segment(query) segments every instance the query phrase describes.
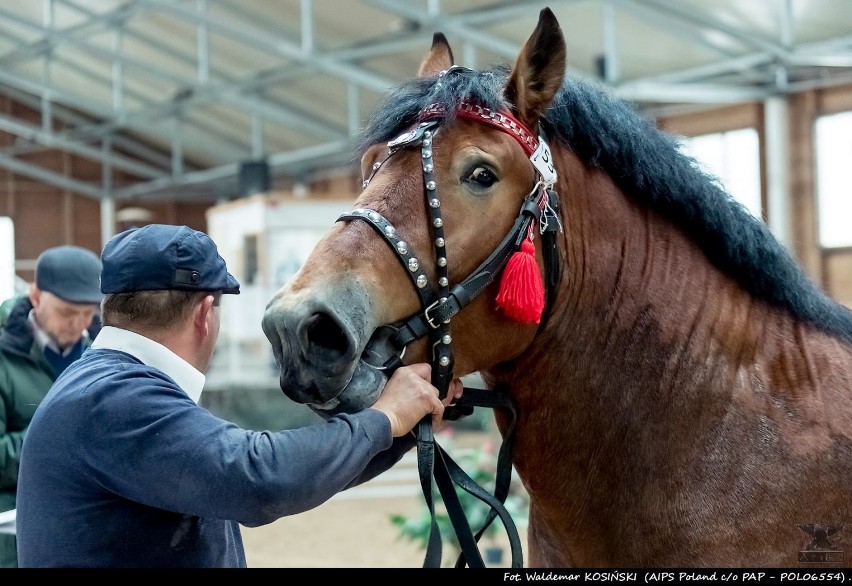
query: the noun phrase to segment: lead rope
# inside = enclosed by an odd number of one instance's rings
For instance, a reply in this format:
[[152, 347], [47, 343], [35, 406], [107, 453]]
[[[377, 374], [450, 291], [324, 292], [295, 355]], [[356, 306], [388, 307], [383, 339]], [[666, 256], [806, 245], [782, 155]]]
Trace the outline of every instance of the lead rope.
[[[504, 503], [509, 493], [512, 476], [512, 455], [514, 446], [517, 409], [510, 395], [504, 391], [465, 388], [464, 393], [457, 405], [463, 407], [486, 407], [494, 409], [506, 409], [510, 416], [510, 421], [498, 454], [493, 495], [484, 490], [478, 485], [438, 446], [439, 453], [443, 456], [441, 461], [448, 467], [448, 471], [453, 483], [490, 506], [488, 515], [476, 534], [468, 538], [468, 543], [476, 544], [495, 518], [499, 516], [509, 540], [511, 555], [511, 568], [523, 568], [523, 555], [518, 531], [514, 521], [505, 508]], [[463, 548], [455, 565], [458, 568], [464, 567], [466, 563], [472, 567], [469, 561], [472, 558], [468, 548]], [[462, 514], [465, 523], [460, 523], [460, 516], [452, 514], [447, 510], [457, 535], [459, 537], [459, 525], [470, 528]]]
[[[432, 477], [441, 495], [461, 550], [455, 568], [470, 567], [485, 568], [478, 546], [479, 539], [498, 515], [508, 536], [511, 553], [511, 568], [523, 568], [523, 553], [518, 531], [513, 519], [506, 509], [504, 504], [509, 492], [512, 474], [511, 462], [514, 443], [514, 434], [517, 412], [510, 395], [505, 392], [465, 387], [462, 398], [452, 407], [463, 409], [477, 407], [506, 408], [510, 415], [510, 423], [498, 454], [494, 493], [490, 494], [475, 482], [449, 455], [435, 440], [430, 423], [421, 422], [418, 432], [418, 468], [423, 494], [430, 512], [430, 533], [423, 568], [441, 567], [443, 545], [435, 514]], [[459, 487], [490, 507], [486, 520], [474, 535], [472, 531], [454, 486]], [[449, 418], [455, 418], [452, 412]]]

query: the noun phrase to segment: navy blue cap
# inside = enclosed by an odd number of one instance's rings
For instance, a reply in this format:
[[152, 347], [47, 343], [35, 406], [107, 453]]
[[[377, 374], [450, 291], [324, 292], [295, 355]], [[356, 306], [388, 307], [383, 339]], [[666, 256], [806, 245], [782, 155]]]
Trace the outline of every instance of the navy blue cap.
[[185, 226], [152, 224], [141, 227], [129, 229], [113, 237], [105, 246], [101, 256], [103, 264], [100, 281], [100, 289], [105, 295], [150, 290], [210, 291], [231, 294], [239, 294], [240, 283], [227, 271], [227, 267], [214, 242], [204, 233]]
[[37, 258], [35, 268], [35, 283], [37, 288], [50, 293], [67, 302], [74, 303], [99, 304], [103, 297], [99, 288], [99, 277], [101, 270], [101, 261], [94, 252], [77, 246], [65, 245], [47, 249]]

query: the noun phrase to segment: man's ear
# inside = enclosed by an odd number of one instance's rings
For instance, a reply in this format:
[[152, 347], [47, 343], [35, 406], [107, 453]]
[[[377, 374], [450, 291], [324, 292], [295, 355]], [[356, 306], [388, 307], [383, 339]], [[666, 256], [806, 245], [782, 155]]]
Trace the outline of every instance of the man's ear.
[[40, 303], [41, 295], [41, 291], [35, 284], [31, 284], [29, 290], [29, 299], [34, 308], [38, 307]]
[[194, 312], [194, 324], [201, 334], [205, 335], [205, 336], [209, 334], [209, 324], [208, 319], [210, 312], [214, 311], [214, 304], [215, 300], [213, 295], [206, 295], [201, 302], [196, 308]]

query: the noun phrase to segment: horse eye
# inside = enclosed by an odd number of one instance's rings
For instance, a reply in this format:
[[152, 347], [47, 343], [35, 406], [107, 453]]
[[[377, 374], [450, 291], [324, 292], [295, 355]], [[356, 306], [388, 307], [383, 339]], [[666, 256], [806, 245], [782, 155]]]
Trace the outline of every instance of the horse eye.
[[497, 182], [497, 178], [493, 171], [487, 167], [477, 166], [463, 179], [464, 182], [475, 183], [477, 187], [487, 188], [490, 187]]

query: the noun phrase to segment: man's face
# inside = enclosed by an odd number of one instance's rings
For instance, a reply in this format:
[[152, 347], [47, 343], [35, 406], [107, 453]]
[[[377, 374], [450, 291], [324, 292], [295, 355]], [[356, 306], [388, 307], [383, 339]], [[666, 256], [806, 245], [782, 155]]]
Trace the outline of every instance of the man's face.
[[33, 287], [30, 294], [30, 299], [34, 308], [35, 320], [42, 329], [52, 337], [59, 347], [63, 349], [76, 343], [82, 336], [84, 331], [90, 326], [98, 308], [98, 304], [81, 304], [67, 302], [48, 292]]

